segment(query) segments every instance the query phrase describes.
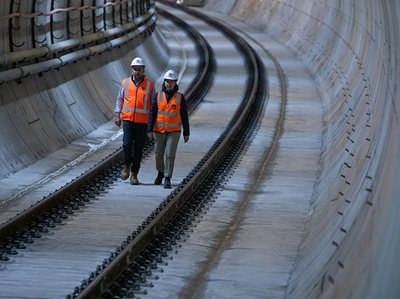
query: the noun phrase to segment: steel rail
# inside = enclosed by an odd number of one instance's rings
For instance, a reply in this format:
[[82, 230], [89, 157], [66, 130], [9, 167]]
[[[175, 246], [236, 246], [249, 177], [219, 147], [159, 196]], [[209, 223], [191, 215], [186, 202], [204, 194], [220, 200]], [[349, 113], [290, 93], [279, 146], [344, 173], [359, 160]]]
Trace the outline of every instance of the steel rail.
[[[69, 195], [76, 193], [88, 186], [96, 178], [97, 178], [117, 164], [123, 159], [123, 153], [122, 148], [120, 148], [101, 162], [58, 190], [8, 221], [0, 225], [0, 241], [11, 239], [16, 235], [29, 228], [38, 219], [49, 213], [52, 209], [56, 208], [61, 204], [65, 203]], [[192, 27], [186, 24], [180, 23], [189, 33], [192, 39], [196, 42], [199, 53], [201, 57], [198, 68], [198, 73], [188, 88], [186, 96], [188, 100], [189, 111], [193, 111], [193, 106], [197, 105], [213, 82], [215, 67], [215, 63], [212, 50], [208, 44], [200, 34]], [[162, 10], [160, 13], [164, 13]]]
[[[200, 189], [207, 178], [213, 171], [215, 165], [219, 163], [227, 152], [233, 147], [239, 134], [246, 125], [246, 122], [260, 95], [264, 89], [263, 84], [263, 79], [260, 70], [264, 68], [256, 53], [245, 40], [223, 24], [199, 12], [182, 7], [179, 7], [186, 12], [207, 21], [211, 25], [224, 33], [237, 47], [245, 56], [249, 76], [247, 88], [243, 101], [243, 106], [239, 107], [227, 128], [213, 147], [213, 150], [207, 154], [205, 158], [195, 167], [196, 171], [190, 173], [186, 179], [186, 184], [176, 189], [176, 193], [168, 198], [165, 205], [162, 209], [156, 209], [148, 219], [147, 224], [116, 256], [97, 276], [88, 280], [86, 284], [77, 289], [72, 298], [86, 299], [91, 298], [100, 298], [103, 293], [106, 292], [116, 278], [136, 260], [149, 244], [153, 242], [164, 228], [177, 215], [178, 211], [188, 203], [192, 195], [196, 190]], [[165, 1], [159, 1], [165, 4], [173, 6]]]

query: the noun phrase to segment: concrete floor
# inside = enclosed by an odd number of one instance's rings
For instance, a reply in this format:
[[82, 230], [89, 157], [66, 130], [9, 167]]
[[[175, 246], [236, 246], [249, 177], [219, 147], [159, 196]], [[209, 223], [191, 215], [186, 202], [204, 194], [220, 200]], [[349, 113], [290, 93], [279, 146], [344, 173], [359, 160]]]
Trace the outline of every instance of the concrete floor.
[[[198, 297], [227, 297], [236, 296], [260, 298], [398, 298], [400, 291], [398, 268], [400, 244], [400, 224], [397, 220], [400, 207], [398, 198], [400, 170], [399, 149], [399, 98], [397, 89], [399, 52], [396, 47], [399, 41], [397, 17], [400, 13], [399, 4], [389, 0], [380, 2], [357, 0], [344, 2], [298, 1], [293, 0], [273, 1], [222, 1], [210, 0], [204, 10], [218, 12], [234, 18], [225, 18], [232, 25], [243, 29], [277, 57], [287, 76], [289, 100], [284, 133], [278, 147], [277, 164], [267, 175], [251, 166], [261, 164], [266, 142], [270, 139], [270, 119], [277, 116], [273, 98], [279, 94], [272, 70], [270, 75], [271, 97], [265, 120], [247, 156], [220, 196], [222, 208], [225, 201], [238, 202], [244, 200], [246, 209], [239, 213], [238, 227], [221, 245], [226, 250], [214, 253], [213, 258], [201, 268], [207, 276], [196, 276]], [[1, 198], [8, 200], [30, 189], [31, 184], [47, 180], [49, 174], [56, 174], [67, 161], [77, 161], [90, 150], [88, 144], [98, 146], [102, 143], [91, 135], [80, 145], [78, 140], [100, 126], [111, 133], [110, 138], [118, 138], [118, 133], [103, 123], [112, 117], [114, 99], [118, 83], [126, 71], [125, 67], [132, 55], [126, 47], [113, 51], [111, 64], [92, 59], [74, 68], [66, 67], [59, 71], [24, 79], [22, 84], [11, 82], [0, 84], [1, 108], [1, 175], [2, 179]], [[151, 49], [159, 49], [159, 54], [148, 58], [155, 63], [149, 66], [148, 73], [157, 78], [168, 60], [169, 52], [165, 37], [157, 33], [139, 49], [139, 54], [154, 53]], [[244, 263], [257, 265], [252, 273], [244, 276], [241, 284], [230, 278], [238, 276]], [[199, 231], [189, 237], [195, 245], [210, 222], [206, 219], [199, 224]], [[181, 260], [167, 268], [169, 272], [183, 267], [188, 246], [180, 251]], [[67, 143], [77, 152], [73, 155], [60, 155]], [[205, 217], [211, 217], [220, 208], [216, 204]], [[183, 287], [181, 295], [189, 298], [191, 293]], [[256, 185], [248, 184], [250, 177], [256, 179]], [[236, 215], [233, 209], [227, 221]], [[247, 252], [248, 259], [243, 260], [243, 252]], [[209, 255], [204, 252], [198, 255], [204, 258]], [[151, 295], [157, 297], [157, 286]], [[260, 235], [252, 235], [256, 227]], [[268, 69], [272, 65], [264, 58]], [[45, 158], [55, 158], [47, 164]], [[206, 241], [222, 240], [216, 237]], [[93, 137], [98, 141], [87, 141]]]

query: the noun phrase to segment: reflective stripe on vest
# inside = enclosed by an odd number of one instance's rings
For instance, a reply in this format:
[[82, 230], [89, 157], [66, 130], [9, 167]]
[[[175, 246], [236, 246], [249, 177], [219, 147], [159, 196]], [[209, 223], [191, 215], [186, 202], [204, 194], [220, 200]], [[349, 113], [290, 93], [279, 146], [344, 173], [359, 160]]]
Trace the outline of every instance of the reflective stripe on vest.
[[[158, 111], [154, 130], [160, 133], [181, 131], [181, 119], [180, 114], [181, 94], [177, 92], [171, 99], [169, 103], [167, 103], [166, 97], [163, 92], [159, 92], [158, 101]], [[174, 110], [171, 111], [173, 106], [175, 106]]]
[[[136, 122], [141, 123], [148, 123], [149, 105], [149, 101], [151, 90], [151, 81], [146, 79], [137, 86], [132, 82], [131, 78], [125, 79], [124, 98], [124, 103], [122, 109], [122, 119]], [[143, 106], [138, 104], [141, 104], [142, 99], [135, 98], [138, 96], [138, 90], [144, 83], [146, 84], [145, 93], [144, 95]], [[130, 84], [134, 85], [130, 88], [136, 90], [136, 92], [133, 96], [129, 94], [129, 89]], [[135, 103], [131, 103], [134, 99]]]

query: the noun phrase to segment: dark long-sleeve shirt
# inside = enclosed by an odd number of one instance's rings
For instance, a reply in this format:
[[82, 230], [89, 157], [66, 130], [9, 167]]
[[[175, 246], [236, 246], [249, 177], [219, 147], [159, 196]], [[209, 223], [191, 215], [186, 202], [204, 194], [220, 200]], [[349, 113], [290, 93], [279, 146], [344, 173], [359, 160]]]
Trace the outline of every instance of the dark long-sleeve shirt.
[[[189, 120], [188, 118], [187, 105], [185, 97], [184, 97], [182, 93], [180, 108], [180, 113], [183, 131], [183, 136], [189, 136], [190, 134]], [[153, 130], [158, 111], [158, 103], [157, 105], [158, 97], [158, 93], [155, 93], [152, 98], [151, 106], [149, 116], [148, 127], [147, 131], [149, 132], [153, 132]], [[165, 86], [163, 84], [162, 86], [162, 90], [166, 95], [167, 102], [169, 102], [173, 96], [179, 89], [178, 84], [177, 86], [176, 84], [174, 89], [170, 91], [166, 90]]]

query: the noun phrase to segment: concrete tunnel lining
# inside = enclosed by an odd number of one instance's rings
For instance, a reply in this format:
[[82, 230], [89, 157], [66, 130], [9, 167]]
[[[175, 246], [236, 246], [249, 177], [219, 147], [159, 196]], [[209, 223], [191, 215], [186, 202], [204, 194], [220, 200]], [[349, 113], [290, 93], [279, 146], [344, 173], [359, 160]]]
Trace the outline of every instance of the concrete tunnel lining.
[[321, 156], [320, 175], [315, 188], [303, 240], [299, 247], [298, 257], [294, 265], [286, 294], [288, 298], [309, 298], [320, 296], [342, 298], [348, 296], [354, 298], [377, 298], [385, 294], [385, 298], [395, 298], [400, 294], [399, 281], [399, 271], [394, 267], [399, 261], [399, 224], [396, 218], [399, 211], [398, 191], [399, 165], [399, 98], [397, 92], [396, 76], [398, 72], [398, 26], [399, 4], [391, 1], [225, 1], [222, 7], [218, 1], [209, 1], [209, 7], [242, 20], [262, 30], [290, 48], [308, 67], [320, 90], [324, 108], [323, 151]]
[[[400, 224], [397, 218], [400, 211], [399, 193], [400, 163], [399, 155], [400, 147], [400, 103], [397, 87], [399, 68], [399, 26], [400, 4], [396, 1], [356, 0], [352, 1], [238, 0], [209, 0], [205, 7], [241, 20], [261, 30], [289, 48], [307, 67], [320, 91], [324, 109], [323, 146], [321, 157], [319, 178], [315, 186], [303, 237], [287, 288], [286, 297], [291, 298], [342, 297], [365, 298], [397, 298], [400, 293], [400, 272], [394, 265], [400, 265]], [[133, 58], [129, 48], [137, 45], [129, 44], [106, 54], [108, 64], [95, 60], [84, 61], [38, 76], [24, 78], [22, 84], [12, 81], [0, 84], [1, 146], [1, 178], [29, 165], [59, 148], [88, 133], [96, 127], [112, 118], [117, 84], [126, 75], [126, 65]], [[155, 61], [147, 70], [148, 75], [156, 79], [168, 59], [168, 48], [164, 39], [157, 31], [137, 50], [149, 61]]]

